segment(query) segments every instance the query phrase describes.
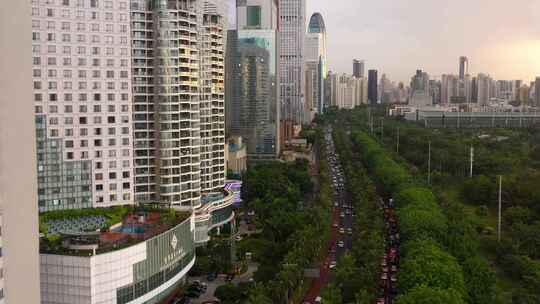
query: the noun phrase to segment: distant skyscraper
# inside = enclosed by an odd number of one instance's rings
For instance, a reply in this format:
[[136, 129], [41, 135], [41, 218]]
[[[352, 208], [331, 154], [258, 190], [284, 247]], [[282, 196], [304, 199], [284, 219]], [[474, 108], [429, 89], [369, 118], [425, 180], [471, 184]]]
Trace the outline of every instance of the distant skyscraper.
[[482, 74], [478, 74], [477, 78], [478, 100], [478, 104], [481, 106], [485, 106], [489, 105], [492, 86], [492, 82], [490, 77], [488, 76], [490, 75]]
[[410, 88], [411, 86], [411, 97], [409, 103], [411, 105], [418, 106], [422, 106], [431, 105], [433, 102], [431, 95], [430, 84], [429, 79], [429, 75], [421, 70], [417, 70], [415, 76], [412, 77], [411, 83]]
[[360, 77], [364, 77], [365, 62], [362, 60], [354, 59], [353, 62], [353, 77], [360, 78]]
[[228, 48], [229, 71], [228, 83], [230, 98], [227, 109], [230, 122], [230, 136], [241, 136], [246, 143], [248, 156], [253, 159], [265, 159], [278, 157], [280, 149], [280, 138], [279, 125], [280, 121], [279, 80], [278, 66], [279, 66], [277, 29], [278, 19], [277, 13], [278, 7], [276, 0], [248, 0], [237, 2], [237, 31], [232, 33], [232, 37], [237, 37], [237, 41]]
[[306, 92], [306, 94], [312, 94], [314, 105], [311, 107], [318, 113], [323, 113], [325, 104], [324, 96], [325, 98], [324, 86], [327, 75], [326, 32], [324, 21], [322, 15], [319, 13], [315, 13], [311, 16], [308, 28], [308, 32], [306, 35], [305, 52], [306, 50], [306, 69], [312, 70], [310, 74], [314, 77], [313, 89], [312, 92]]
[[533, 105], [537, 107], [540, 107], [540, 77], [536, 77], [534, 84], [534, 101]]
[[306, 121], [304, 117], [305, 109], [304, 111], [305, 78], [304, 52], [306, 20], [306, 7], [305, 0], [281, 0], [279, 3], [279, 52], [280, 60], [279, 64], [280, 82], [281, 118], [283, 120], [293, 121], [296, 124], [301, 124]]
[[377, 70], [369, 70], [368, 73], [368, 99], [370, 104], [377, 104], [378, 100], [378, 74]]
[[465, 76], [468, 72], [468, 58], [464, 56], [461, 56], [459, 59], [459, 78], [460, 80], [464, 80], [465, 78]]

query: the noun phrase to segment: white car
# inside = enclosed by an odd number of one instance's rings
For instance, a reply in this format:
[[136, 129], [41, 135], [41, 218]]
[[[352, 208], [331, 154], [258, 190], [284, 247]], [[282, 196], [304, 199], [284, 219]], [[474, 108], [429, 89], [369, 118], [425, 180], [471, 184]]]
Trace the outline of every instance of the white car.
[[344, 234], [345, 233], [345, 229], [344, 228], [340, 228], [339, 231], [340, 234]]
[[338, 243], [338, 247], [343, 248], [344, 246], [344, 242], [343, 241], [339, 241]]

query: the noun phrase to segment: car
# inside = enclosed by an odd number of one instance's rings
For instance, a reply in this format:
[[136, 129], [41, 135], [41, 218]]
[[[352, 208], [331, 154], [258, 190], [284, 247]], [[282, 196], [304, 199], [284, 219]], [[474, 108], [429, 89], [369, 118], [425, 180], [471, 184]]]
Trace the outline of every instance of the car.
[[338, 226], [337, 222], [336, 224], [335, 222], [332, 226], [334, 227], [332, 228], [337, 228]]
[[322, 299], [319, 295], [317, 298], [316, 296], [315, 303], [322, 303]]
[[338, 244], [339, 247], [342, 248], [344, 247], [344, 242], [343, 241], [339, 241]]
[[340, 234], [344, 234], [345, 233], [345, 229], [344, 228], [340, 228], [339, 231]]
[[215, 273], [209, 273], [207, 276], [207, 281], [211, 282], [215, 280], [217, 276], [217, 274]]
[[345, 216], [346, 215], [342, 212], [340, 215], [341, 218], [344, 218]]
[[243, 239], [241, 235], [237, 235], [235, 238], [236, 241], [241, 241]]
[[347, 231], [348, 234], [351, 235], [352, 235], [352, 228], [348, 228]]
[[332, 261], [332, 263], [331, 261], [328, 268], [331, 269], [335, 269], [337, 265], [336, 261]]

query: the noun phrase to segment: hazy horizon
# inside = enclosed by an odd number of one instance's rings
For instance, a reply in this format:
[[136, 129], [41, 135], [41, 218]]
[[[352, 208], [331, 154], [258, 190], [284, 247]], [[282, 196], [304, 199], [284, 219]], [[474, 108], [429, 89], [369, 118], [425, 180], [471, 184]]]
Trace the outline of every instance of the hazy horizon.
[[[382, 0], [369, 2], [354, 0], [306, 0], [307, 4], [306, 15], [307, 23], [314, 12], [320, 12], [323, 16], [327, 29], [329, 70], [337, 72], [352, 74], [352, 59], [361, 59], [366, 61], [366, 71], [373, 68], [379, 70], [379, 75], [385, 73], [390, 80], [408, 82], [417, 69], [422, 69], [435, 78], [439, 78], [443, 74], [458, 74], [458, 60], [460, 56], [469, 57], [469, 74], [486, 73], [499, 80], [511, 80], [520, 79], [527, 83], [540, 74], [540, 1], [530, 0], [515, 0], [510, 4], [504, 0], [485, 1], [456, 0], [452, 1], [430, 0]], [[510, 8], [514, 8], [515, 13], [510, 14]], [[235, 4], [230, 6], [233, 13]]]
[[308, 21], [313, 12], [320, 12], [325, 20], [328, 36], [328, 60], [330, 69], [339, 72], [352, 73], [352, 58], [362, 59], [366, 61], [366, 69], [375, 68], [384, 73], [392, 80], [407, 82], [417, 69], [423, 69], [434, 78], [446, 73], [458, 74], [458, 58], [463, 55], [469, 57], [469, 74], [486, 73], [497, 79], [530, 81], [540, 74], [540, 1], [530, 0], [516, 0], [511, 2], [499, 0], [491, 1], [476, 1], [458, 0], [450, 1], [418, 0], [382, 0], [376, 1], [340, 0], [333, 1], [323, 0], [306, 0]]

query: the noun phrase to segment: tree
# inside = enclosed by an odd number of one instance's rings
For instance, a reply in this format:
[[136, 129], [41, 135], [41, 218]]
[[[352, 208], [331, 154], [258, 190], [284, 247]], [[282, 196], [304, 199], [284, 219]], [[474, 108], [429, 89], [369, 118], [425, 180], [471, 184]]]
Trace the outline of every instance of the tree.
[[327, 304], [342, 304], [342, 298], [340, 289], [333, 283], [331, 283], [324, 288], [322, 292], [321, 299], [322, 297], [322, 303]]
[[464, 299], [467, 295], [464, 278], [462, 269], [455, 258], [443, 250], [434, 242], [430, 240], [423, 240], [406, 243], [405, 253], [406, 255], [401, 264], [401, 268], [399, 278], [399, 287], [402, 292], [407, 292], [419, 286], [446, 289], [452, 289], [459, 293]]
[[433, 288], [425, 286], [419, 286], [402, 295], [397, 298], [397, 304], [465, 304], [465, 301], [463, 300], [458, 292], [452, 289], [447, 289]]
[[477, 304], [486, 304], [493, 303], [495, 295], [495, 273], [486, 262], [478, 256], [474, 256], [464, 261], [463, 266], [462, 264], [465, 281], [468, 291], [469, 297], [471, 302]]
[[266, 291], [263, 285], [259, 283], [257, 283], [250, 289], [249, 294], [246, 304], [272, 304], [272, 300], [266, 295]]
[[243, 297], [243, 295], [241, 289], [234, 285], [235, 284], [228, 284], [222, 285], [218, 287], [217, 288], [214, 293], [214, 296], [218, 298], [222, 303], [229, 304], [238, 303]]

